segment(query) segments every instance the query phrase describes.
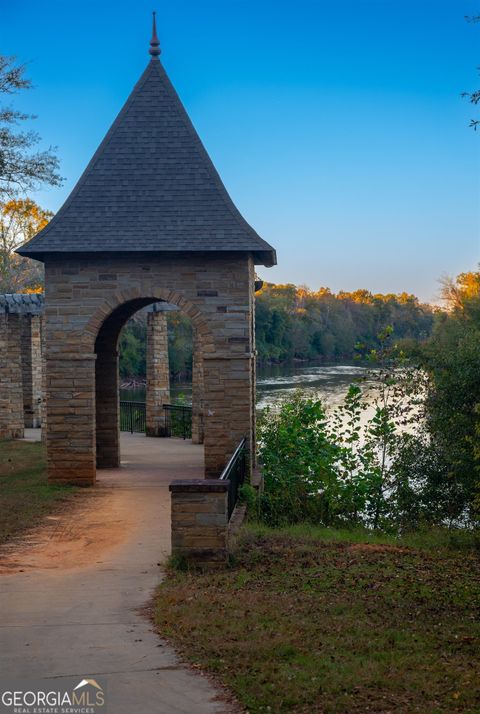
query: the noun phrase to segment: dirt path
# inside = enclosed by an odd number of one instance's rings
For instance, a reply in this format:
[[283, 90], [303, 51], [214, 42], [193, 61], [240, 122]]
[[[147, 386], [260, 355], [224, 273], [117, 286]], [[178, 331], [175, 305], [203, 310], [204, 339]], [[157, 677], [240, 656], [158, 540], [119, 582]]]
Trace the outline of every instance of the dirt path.
[[43, 525], [31, 530], [27, 535], [11, 544], [4, 545], [0, 550], [0, 575], [15, 573], [30, 569], [48, 569], [63, 570], [90, 565], [97, 562], [105, 551], [111, 550], [124, 542], [129, 536], [134, 525], [127, 492], [110, 488], [98, 490], [94, 493], [88, 492], [81, 492], [65, 504], [64, 512], [59, 515], [47, 517]]
[[0, 679], [2, 686], [11, 686], [11, 681], [23, 680], [26, 687], [33, 678], [49, 686], [72, 677], [93, 678], [106, 689], [107, 711], [112, 714], [198, 714], [229, 711], [229, 707], [207, 679], [181, 665], [172, 649], [155, 634], [149, 622], [141, 613], [163, 575], [159, 565], [169, 550], [169, 501], [168, 484], [172, 478], [198, 476], [201, 472], [202, 449], [185, 442], [126, 435], [123, 441], [124, 464], [122, 468], [100, 472], [100, 486], [93, 492], [84, 492], [63, 514], [50, 518], [45, 526], [36, 529], [21, 543], [4, 548], [0, 553]]

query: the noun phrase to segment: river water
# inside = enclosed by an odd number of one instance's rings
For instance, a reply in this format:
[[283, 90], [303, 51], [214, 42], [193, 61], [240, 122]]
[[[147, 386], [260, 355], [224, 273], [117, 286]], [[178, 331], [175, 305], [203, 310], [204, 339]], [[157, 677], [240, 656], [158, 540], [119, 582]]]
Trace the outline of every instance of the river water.
[[327, 406], [334, 407], [341, 403], [349, 385], [357, 379], [365, 375], [365, 368], [352, 365], [323, 365], [302, 363], [294, 365], [278, 365], [260, 368], [257, 375], [257, 408], [262, 408], [288, 396], [296, 389], [300, 388], [310, 394], [320, 398]]
[[[325, 404], [331, 407], [337, 406], [342, 400], [349, 386], [352, 382], [365, 374], [365, 368], [354, 365], [331, 365], [308, 363], [259, 367], [257, 373], [257, 407], [261, 409], [289, 395], [296, 389], [300, 388], [311, 394], [321, 398]], [[171, 396], [173, 401], [181, 398], [190, 403], [191, 397], [191, 384], [172, 383], [171, 388]], [[145, 388], [139, 389], [121, 389], [121, 399], [133, 401], [145, 401]]]

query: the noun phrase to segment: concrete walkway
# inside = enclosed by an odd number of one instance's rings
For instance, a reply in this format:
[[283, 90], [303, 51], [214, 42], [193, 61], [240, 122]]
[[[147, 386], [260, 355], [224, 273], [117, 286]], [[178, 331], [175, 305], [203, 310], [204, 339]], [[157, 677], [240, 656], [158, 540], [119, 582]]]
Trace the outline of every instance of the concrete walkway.
[[140, 611], [149, 600], [162, 575], [159, 565], [170, 549], [170, 511], [168, 485], [172, 478], [202, 477], [203, 447], [174, 439], [148, 439], [140, 435], [122, 434], [122, 468], [99, 471], [99, 488], [78, 496], [70, 512], [50, 520], [48, 525], [33, 532], [24, 544], [3, 551], [0, 566], [0, 677], [2, 686], [11, 686], [12, 681], [24, 680], [26, 688], [33, 678], [41, 678], [45, 685], [54, 686], [66, 677], [93, 678], [102, 686], [106, 685], [106, 711], [110, 714], [197, 714], [232, 711], [206, 678], [180, 664], [173, 650], [153, 632], [150, 622]]

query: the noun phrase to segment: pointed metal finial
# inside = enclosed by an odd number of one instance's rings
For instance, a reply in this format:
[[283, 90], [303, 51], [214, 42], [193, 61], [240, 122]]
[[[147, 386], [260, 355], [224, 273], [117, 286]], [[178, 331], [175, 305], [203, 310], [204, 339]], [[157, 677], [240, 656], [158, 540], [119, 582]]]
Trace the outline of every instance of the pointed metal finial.
[[152, 57], [152, 59], [158, 58], [161, 53], [160, 44], [157, 34], [156, 23], [156, 13], [157, 12], [153, 11], [153, 16], [152, 37], [150, 43], [149, 53]]

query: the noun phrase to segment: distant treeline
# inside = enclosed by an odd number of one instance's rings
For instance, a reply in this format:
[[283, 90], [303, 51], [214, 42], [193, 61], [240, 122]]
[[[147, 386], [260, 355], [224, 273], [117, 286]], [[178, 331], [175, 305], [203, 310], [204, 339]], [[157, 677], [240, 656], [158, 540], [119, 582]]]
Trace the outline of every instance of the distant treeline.
[[[364, 289], [349, 293], [342, 291], [335, 294], [325, 287], [316, 292], [293, 285], [277, 285], [266, 283], [256, 296], [256, 340], [259, 362], [287, 362], [295, 359], [333, 361], [352, 360], [360, 344], [366, 349], [377, 347], [377, 335], [390, 324], [393, 328], [395, 340], [422, 341], [428, 338], [433, 328], [435, 308], [427, 304], [421, 304], [415, 296], [404, 293], [397, 295], [373, 294]], [[122, 377], [145, 377], [146, 322], [144, 313], [140, 313], [127, 324], [122, 333], [120, 347], [120, 371]], [[170, 366], [172, 378], [188, 379], [191, 375], [192, 353], [192, 334], [190, 321], [179, 312], [168, 313]]]
[[397, 340], [424, 341], [432, 331], [435, 310], [431, 305], [421, 304], [415, 296], [404, 293], [398, 294], [373, 294], [366, 290], [332, 293], [327, 287], [314, 292], [306, 288], [293, 285], [277, 285], [266, 283], [257, 295], [256, 306], [256, 339], [259, 361], [264, 362], [281, 362], [296, 359], [320, 359], [326, 361], [350, 360], [354, 357], [358, 344], [370, 349], [377, 346], [379, 333], [389, 325], [393, 327], [393, 334]]

